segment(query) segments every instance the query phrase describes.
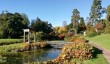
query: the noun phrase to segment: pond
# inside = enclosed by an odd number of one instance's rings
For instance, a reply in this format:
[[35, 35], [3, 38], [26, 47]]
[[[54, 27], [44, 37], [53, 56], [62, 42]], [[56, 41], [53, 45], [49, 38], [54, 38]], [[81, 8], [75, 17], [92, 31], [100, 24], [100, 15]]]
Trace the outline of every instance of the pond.
[[14, 53], [6, 53], [0, 54], [0, 64], [2, 63], [3, 64], [24, 64], [30, 62], [37, 61], [41, 62], [54, 59], [55, 58], [61, 53], [61, 49], [55, 49], [51, 48], [53, 49], [43, 49], [31, 51], [24, 52]]

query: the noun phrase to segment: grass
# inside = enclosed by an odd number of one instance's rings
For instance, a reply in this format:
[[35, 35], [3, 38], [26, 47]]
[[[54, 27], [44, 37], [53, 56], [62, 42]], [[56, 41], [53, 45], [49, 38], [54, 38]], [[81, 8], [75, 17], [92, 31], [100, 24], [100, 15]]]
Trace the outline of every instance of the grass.
[[107, 60], [105, 59], [102, 53], [102, 51], [95, 47], [94, 46], [93, 58], [83, 62], [85, 63], [83, 64], [108, 64]]
[[110, 50], [110, 34], [101, 34], [103, 35], [99, 35], [94, 37], [86, 37], [86, 39], [91, 41], [95, 43], [96, 44], [98, 44], [107, 49]]
[[35, 43], [28, 44], [26, 43], [17, 43], [8, 45], [4, 45], [0, 46], [0, 53], [7, 52], [21, 52], [26, 51], [39, 49], [48, 48], [52, 48], [50, 45], [50, 44], [43, 42], [37, 42]]
[[90, 43], [85, 42], [85, 40], [79, 37], [76, 38], [77, 37], [72, 38], [71, 42], [72, 41], [73, 42], [75, 42], [64, 46], [62, 49], [62, 53], [56, 58], [52, 61], [47, 61], [47, 64], [60, 64], [58, 63], [65, 64], [108, 64], [107, 60], [103, 57], [102, 51], [90, 45], [88, 44]]
[[5, 45], [12, 44], [19, 43], [23, 41], [22, 39], [0, 39], [0, 45]]
[[20, 49], [24, 47], [26, 44], [27, 43], [16, 43], [18, 44], [13, 44], [0, 46], [0, 53], [6, 52], [10, 52], [12, 50]]
[[102, 54], [98, 54], [97, 57], [98, 58], [88, 60], [83, 63], [85, 64], [108, 64], [107, 60], [106, 60]]
[[[105, 59], [102, 53], [99, 49], [95, 48], [94, 47], [95, 53], [94, 51], [95, 56], [92, 57], [94, 58], [87, 60], [81, 61], [77, 59], [76, 60], [73, 58], [70, 60], [68, 61], [70, 62], [63, 60], [65, 62], [62, 64], [108, 64], [107, 60]], [[50, 59], [50, 63], [46, 63], [48, 62], [49, 62], [49, 61], [41, 63], [39, 62], [33, 62], [29, 64], [56, 64], [54, 63], [55, 62], [51, 63], [52, 61]], [[73, 63], [76, 62], [78, 63]]]

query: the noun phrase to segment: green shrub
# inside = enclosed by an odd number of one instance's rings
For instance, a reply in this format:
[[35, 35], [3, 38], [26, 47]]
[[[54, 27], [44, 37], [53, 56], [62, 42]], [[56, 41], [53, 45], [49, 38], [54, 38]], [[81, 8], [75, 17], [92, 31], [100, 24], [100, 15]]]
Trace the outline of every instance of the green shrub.
[[104, 30], [104, 33], [110, 34], [110, 27], [106, 27]]
[[64, 41], [68, 41], [72, 38], [70, 37], [66, 37], [65, 36]]
[[37, 31], [36, 36], [37, 41], [41, 41], [43, 36], [43, 32], [38, 32]]
[[100, 35], [100, 33], [94, 32], [89, 32], [87, 35], [87, 37], [93, 37], [99, 35]]

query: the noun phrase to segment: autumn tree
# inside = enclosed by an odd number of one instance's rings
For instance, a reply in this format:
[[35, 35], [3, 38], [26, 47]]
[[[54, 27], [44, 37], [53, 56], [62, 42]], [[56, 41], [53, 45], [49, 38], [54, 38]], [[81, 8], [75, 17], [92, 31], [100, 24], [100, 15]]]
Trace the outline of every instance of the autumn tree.
[[56, 37], [57, 36], [60, 34], [58, 32], [60, 28], [61, 27], [57, 26], [53, 28], [53, 33], [54, 31]]
[[68, 32], [67, 31], [65, 27], [60, 27], [58, 31], [59, 34], [63, 34]]
[[103, 25], [102, 22], [98, 22], [95, 26], [95, 28], [96, 28], [98, 33], [101, 33], [103, 29]]

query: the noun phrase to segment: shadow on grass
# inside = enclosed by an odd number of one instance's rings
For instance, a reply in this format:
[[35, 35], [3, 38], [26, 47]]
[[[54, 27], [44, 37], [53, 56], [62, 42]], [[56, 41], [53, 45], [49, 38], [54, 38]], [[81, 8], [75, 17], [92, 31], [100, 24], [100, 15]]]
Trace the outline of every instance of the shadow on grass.
[[[99, 54], [102, 54], [102, 50], [99, 49], [95, 47], [93, 47], [93, 50], [95, 51], [92, 52], [93, 56], [92, 54], [93, 58], [97, 58], [98, 53]], [[89, 41], [90, 40], [86, 40], [87, 44]]]
[[93, 58], [97, 58], [98, 53], [99, 54], [102, 54], [102, 50], [99, 49], [95, 47], [93, 47], [94, 51], [92, 54], [93, 54]]

